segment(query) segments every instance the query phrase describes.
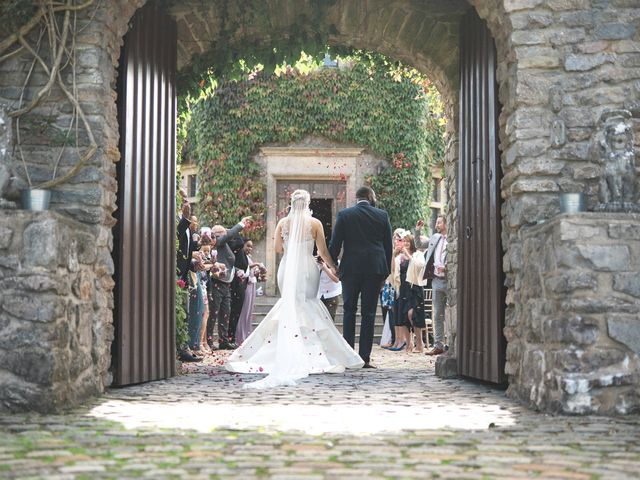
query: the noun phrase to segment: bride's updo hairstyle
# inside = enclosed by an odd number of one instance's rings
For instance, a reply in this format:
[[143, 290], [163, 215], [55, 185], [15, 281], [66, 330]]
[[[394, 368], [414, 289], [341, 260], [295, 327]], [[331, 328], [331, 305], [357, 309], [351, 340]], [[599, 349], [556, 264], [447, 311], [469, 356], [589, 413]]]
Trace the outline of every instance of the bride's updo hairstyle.
[[301, 189], [297, 189], [292, 193], [291, 198], [291, 211], [298, 210], [305, 210], [309, 208], [310, 202], [310, 195], [308, 191]]

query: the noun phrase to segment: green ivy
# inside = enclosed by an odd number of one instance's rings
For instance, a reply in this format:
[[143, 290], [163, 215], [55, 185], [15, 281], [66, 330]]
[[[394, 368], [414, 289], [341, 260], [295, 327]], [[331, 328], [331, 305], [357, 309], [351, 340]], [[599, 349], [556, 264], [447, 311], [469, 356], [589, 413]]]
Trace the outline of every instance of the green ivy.
[[380, 208], [388, 210], [393, 226], [410, 227], [420, 218], [427, 218], [431, 183], [430, 164], [440, 162], [444, 151], [443, 126], [435, 91], [422, 76], [407, 68], [389, 63], [379, 57], [369, 56], [358, 61], [349, 69], [322, 69], [310, 74], [301, 74], [294, 68], [279, 76], [258, 74], [250, 81], [223, 81], [211, 94], [193, 105], [191, 119], [186, 129], [187, 145], [184, 154], [198, 165], [200, 179], [199, 202], [200, 215], [205, 223], [231, 225], [248, 213], [258, 220], [248, 235], [254, 239], [263, 238], [265, 231], [265, 188], [259, 166], [250, 158], [264, 144], [295, 142], [308, 135], [323, 137], [333, 141], [363, 145], [389, 162], [381, 174], [367, 179], [377, 193]]

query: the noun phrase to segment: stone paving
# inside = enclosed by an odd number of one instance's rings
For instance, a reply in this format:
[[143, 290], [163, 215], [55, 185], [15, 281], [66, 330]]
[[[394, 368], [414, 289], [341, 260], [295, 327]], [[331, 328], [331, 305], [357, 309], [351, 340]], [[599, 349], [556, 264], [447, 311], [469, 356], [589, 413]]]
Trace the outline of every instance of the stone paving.
[[242, 385], [255, 376], [228, 374], [221, 367], [226, 353], [211, 355], [201, 364], [184, 366], [185, 374], [170, 380], [111, 390], [103, 397], [65, 415], [0, 415], [0, 478], [192, 478], [279, 478], [283, 479], [364, 478], [565, 478], [569, 479], [638, 478], [640, 472], [640, 416], [614, 418], [549, 416], [530, 411], [506, 398], [504, 392], [486, 385], [460, 380], [442, 380], [434, 376], [434, 360], [423, 355], [389, 352], [376, 348], [372, 359], [379, 369], [309, 377], [297, 385], [264, 392], [244, 389]]

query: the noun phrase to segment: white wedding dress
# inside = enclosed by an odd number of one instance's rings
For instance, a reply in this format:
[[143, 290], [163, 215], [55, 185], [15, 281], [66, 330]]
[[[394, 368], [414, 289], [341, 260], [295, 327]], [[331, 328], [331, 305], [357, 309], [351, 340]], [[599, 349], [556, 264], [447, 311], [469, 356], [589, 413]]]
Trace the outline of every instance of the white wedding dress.
[[282, 296], [255, 330], [230, 357], [224, 367], [229, 371], [240, 373], [269, 374], [266, 378], [244, 385], [249, 388], [270, 388], [282, 385], [294, 385], [296, 380], [306, 377], [310, 374], [329, 373], [342, 373], [347, 368], [352, 369], [361, 368], [364, 362], [345, 340], [336, 328], [326, 307], [317, 297], [320, 273], [313, 255], [314, 240], [311, 231], [310, 213], [307, 201], [297, 209], [292, 199], [292, 209], [283, 223], [282, 234], [284, 246], [284, 254], [278, 270], [278, 283]]

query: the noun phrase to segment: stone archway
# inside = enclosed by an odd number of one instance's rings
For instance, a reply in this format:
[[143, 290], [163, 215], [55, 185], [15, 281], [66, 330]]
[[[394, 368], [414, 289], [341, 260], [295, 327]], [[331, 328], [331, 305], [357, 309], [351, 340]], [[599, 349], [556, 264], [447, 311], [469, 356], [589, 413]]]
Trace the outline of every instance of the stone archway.
[[[510, 393], [537, 408], [573, 412], [623, 412], [640, 405], [637, 390], [638, 354], [633, 345], [625, 344], [614, 330], [638, 309], [638, 294], [629, 280], [640, 271], [635, 254], [607, 269], [599, 265], [595, 246], [588, 243], [603, 235], [609, 243], [622, 242], [623, 251], [636, 252], [637, 219], [626, 217], [592, 219], [559, 217], [559, 192], [584, 190], [589, 208], [596, 202], [597, 161], [590, 156], [589, 147], [597, 131], [602, 110], [626, 107], [637, 116], [639, 44], [637, 23], [640, 13], [632, 2], [586, 4], [580, 1], [541, 0], [410, 1], [261, 2], [259, 7], [242, 9], [232, 2], [195, 2], [177, 1], [172, 8], [178, 21], [181, 57], [187, 66], [193, 55], [225, 42], [269, 41], [271, 33], [286, 35], [301, 21], [310, 34], [326, 32], [329, 43], [379, 51], [430, 73], [444, 96], [450, 120], [457, 116], [457, 18], [474, 7], [495, 38], [498, 55], [497, 77], [502, 110], [499, 136], [502, 153], [502, 219], [506, 296], [507, 373], [510, 379]], [[145, 1], [102, 1], [94, 19], [77, 39], [82, 52], [79, 62], [84, 68], [79, 79], [82, 100], [90, 105], [100, 150], [93, 163], [78, 180], [57, 190], [53, 205], [87, 228], [86, 234], [95, 240], [96, 254], [89, 259], [97, 276], [95, 298], [100, 308], [91, 312], [99, 373], [105, 385], [110, 383], [106, 369], [113, 284], [107, 280], [112, 267], [110, 252], [116, 186], [114, 165], [119, 159], [114, 91], [120, 47], [131, 16]], [[456, 208], [457, 148], [456, 121], [449, 122], [450, 141], [446, 165], [453, 241], [457, 237]], [[553, 271], [531, 275], [529, 259], [538, 254]], [[0, 95], [12, 99], [17, 95], [12, 76], [2, 76]], [[592, 233], [600, 223], [608, 226], [598, 235], [577, 238], [561, 233], [575, 227]], [[24, 144], [45, 158], [51, 153], [34, 138], [27, 137]], [[22, 69], [19, 55], [0, 65], [1, 73]], [[580, 242], [573, 257], [561, 256], [570, 242]], [[239, 22], [223, 25], [220, 20], [228, 12]], [[44, 104], [58, 114], [55, 94]], [[553, 285], [561, 286], [562, 295], [557, 298]], [[9, 241], [7, 251], [15, 257], [14, 246]], [[547, 224], [532, 230], [529, 226], [542, 222]], [[570, 330], [563, 321], [571, 317]]]

